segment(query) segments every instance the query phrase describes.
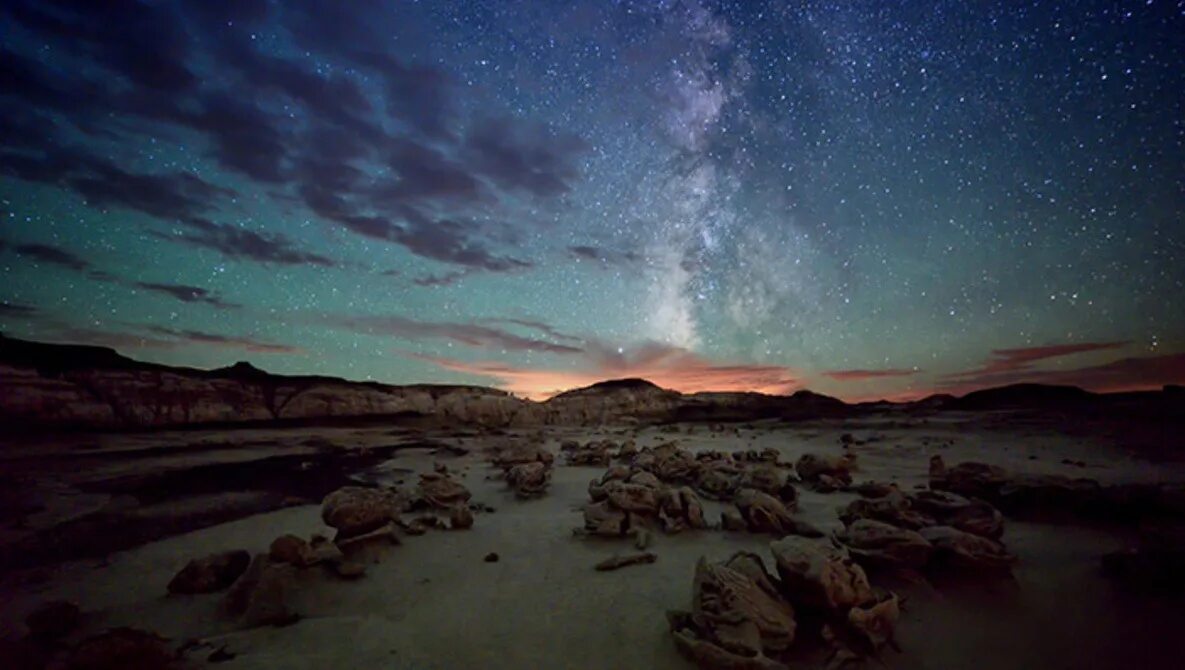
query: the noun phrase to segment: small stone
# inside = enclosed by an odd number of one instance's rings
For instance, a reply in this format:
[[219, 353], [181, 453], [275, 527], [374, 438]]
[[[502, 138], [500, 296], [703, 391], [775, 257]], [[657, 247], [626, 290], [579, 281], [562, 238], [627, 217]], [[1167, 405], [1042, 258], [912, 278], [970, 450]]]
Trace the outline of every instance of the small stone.
[[615, 556], [604, 560], [596, 564], [595, 569], [598, 571], [613, 571], [627, 566], [654, 563], [657, 558], [656, 554], [649, 552], [624, 556]]
[[499, 555], [495, 552], [487, 553], [483, 559], [484, 562], [491, 563], [498, 562], [500, 559]]
[[450, 511], [450, 529], [468, 529], [472, 527], [474, 523], [474, 516], [467, 506], [455, 506]]
[[334, 572], [343, 579], [352, 580], [358, 579], [364, 576], [366, 572], [366, 566], [362, 563], [350, 560], [344, 560], [334, 564]]

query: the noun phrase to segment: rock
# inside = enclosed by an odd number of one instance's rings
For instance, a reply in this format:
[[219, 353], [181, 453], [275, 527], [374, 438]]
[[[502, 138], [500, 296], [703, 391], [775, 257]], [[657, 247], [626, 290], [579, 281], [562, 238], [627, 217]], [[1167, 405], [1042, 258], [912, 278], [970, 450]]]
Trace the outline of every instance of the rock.
[[869, 601], [873, 596], [866, 574], [861, 567], [853, 562], [846, 549], [818, 543], [799, 537], [790, 536], [774, 542], [770, 545], [782, 583], [783, 593], [796, 605], [835, 613], [844, 612], [855, 605]]
[[656, 554], [649, 552], [623, 556], [616, 556], [603, 560], [595, 565], [596, 571], [613, 571], [627, 566], [654, 563], [657, 558]]
[[287, 601], [296, 579], [296, 569], [290, 565], [271, 562], [267, 554], [258, 554], [252, 559], [249, 567], [231, 587], [224, 600], [224, 607], [230, 614], [238, 616], [241, 624], [247, 628], [267, 625], [285, 625], [293, 622], [300, 617], [289, 608]]
[[335, 538], [334, 544], [344, 554], [352, 554], [362, 550], [367, 547], [378, 545], [396, 545], [400, 544], [395, 524], [390, 523], [362, 535], [357, 535], [341, 539]]
[[448, 509], [458, 505], [464, 505], [471, 497], [471, 493], [466, 487], [449, 476], [433, 472], [421, 474], [417, 489], [419, 497], [433, 507], [440, 509]]
[[517, 497], [522, 498], [536, 497], [545, 493], [550, 481], [550, 469], [542, 462], [536, 461], [528, 463], [516, 465], [510, 468], [506, 475], [507, 482], [514, 490]]
[[881, 498], [873, 499], [861, 499], [853, 501], [840, 512], [840, 518], [846, 526], [859, 519], [872, 519], [903, 528], [914, 530], [930, 526], [937, 525], [937, 521], [932, 517], [911, 508], [911, 499], [899, 492], [894, 492]]
[[919, 534], [933, 545], [935, 558], [957, 567], [987, 570], [1008, 570], [1016, 561], [1016, 557], [1008, 553], [1002, 544], [988, 538], [959, 530], [949, 526], [935, 526], [921, 529]]
[[626, 480], [627, 483], [658, 489], [663, 486], [662, 482], [652, 473], [645, 471], [638, 471], [631, 474]]
[[800, 479], [815, 489], [824, 492], [845, 488], [851, 484], [852, 479], [851, 472], [855, 459], [854, 455], [848, 454], [837, 457], [827, 457], [814, 454], [804, 454], [794, 465]]
[[723, 529], [727, 531], [747, 531], [748, 527], [744, 519], [739, 514], [732, 512], [726, 511], [721, 514], [721, 524]]
[[468, 507], [463, 506], [455, 506], [450, 509], [450, 529], [468, 529], [472, 527], [474, 523], [474, 516]]
[[30, 636], [42, 640], [53, 640], [64, 636], [76, 629], [81, 621], [81, 612], [78, 606], [71, 602], [63, 600], [55, 600], [41, 604], [28, 615], [25, 620]]
[[850, 629], [854, 631], [868, 647], [868, 653], [874, 654], [887, 646], [895, 648], [894, 631], [900, 616], [900, 601], [897, 595], [892, 593], [884, 593], [871, 601], [853, 606], [848, 612], [848, 621]]
[[216, 553], [200, 559], [191, 560], [168, 584], [168, 593], [179, 594], [195, 594], [216, 592], [231, 586], [248, 567], [252, 557], [247, 551], [238, 550]]
[[584, 508], [584, 530], [590, 534], [602, 536], [615, 537], [624, 535], [629, 529], [629, 518], [625, 512], [613, 506], [607, 499], [600, 502], [587, 504]]
[[310, 556], [312, 560], [310, 564], [334, 563], [343, 559], [344, 555], [337, 545], [331, 542], [325, 537], [318, 535], [314, 535], [309, 544], [309, 548]]
[[637, 448], [634, 440], [627, 440], [621, 445], [616, 454], [616, 458], [618, 459], [627, 461], [633, 458], [637, 453]]
[[685, 657], [704, 668], [755, 669], [770, 670], [787, 668], [776, 658], [790, 647], [794, 640], [797, 626], [793, 607], [780, 596], [758, 556], [740, 551], [724, 563], [712, 564], [701, 558], [697, 565], [693, 589], [692, 612], [668, 612], [668, 618], [677, 648]]
[[598, 502], [607, 498], [605, 487], [609, 482], [616, 481], [627, 481], [631, 475], [630, 469], [625, 466], [617, 465], [609, 468], [600, 479], [591, 480], [588, 488], [589, 496], [594, 502]]
[[750, 469], [741, 476], [739, 484], [740, 488], [751, 488], [778, 497], [792, 511], [797, 501], [797, 492], [786, 476], [776, 467], [769, 465], [762, 465]]
[[655, 488], [639, 484], [612, 482], [605, 487], [608, 502], [616, 508], [623, 511], [652, 516], [658, 514], [658, 493]]
[[591, 442], [570, 452], [567, 457], [567, 464], [571, 466], [596, 466], [603, 467], [609, 465], [611, 458], [609, 446], [603, 443], [595, 442]]
[[882, 498], [900, 490], [894, 483], [887, 483], [871, 481], [861, 483], [853, 488], [856, 493], [862, 497], [871, 499]]
[[806, 522], [794, 519], [790, 512], [781, 501], [768, 494], [751, 489], [744, 489], [738, 494], [736, 505], [750, 532], [774, 534], [780, 536], [787, 534], [796, 534], [808, 537], [823, 537], [823, 533]]
[[636, 549], [643, 550], [647, 549], [651, 543], [651, 534], [646, 528], [636, 528], [631, 529], [634, 536], [634, 544]]
[[325, 524], [336, 529], [339, 537], [343, 538], [367, 533], [398, 519], [401, 503], [395, 492], [379, 489], [354, 486], [349, 486], [338, 489], [326, 496], [322, 503], [321, 517]]
[[365, 575], [366, 571], [366, 565], [360, 562], [351, 560], [344, 560], [333, 564], [335, 574], [344, 579], [351, 580], [359, 579]]
[[495, 552], [487, 553], [483, 559], [484, 562], [491, 563], [498, 562], [500, 559], [499, 555]]
[[275, 563], [285, 563], [299, 567], [306, 567], [316, 563], [311, 546], [303, 538], [290, 534], [286, 534], [275, 539], [271, 544], [269, 550], [269, 558]]
[[870, 519], [858, 519], [836, 534], [836, 540], [845, 546], [858, 562], [881, 566], [917, 568], [924, 567], [929, 561], [934, 548], [919, 533]]
[[70, 670], [165, 670], [178, 667], [176, 655], [165, 639], [151, 632], [130, 628], [115, 628], [82, 641], [70, 653], [65, 666]]
[[669, 533], [678, 532], [684, 529], [706, 529], [708, 525], [704, 517], [702, 505], [698, 497], [690, 487], [683, 487], [676, 489], [668, 489], [662, 492], [659, 497], [659, 518], [663, 525], [664, 530]]
[[721, 501], [731, 501], [734, 497], [738, 488], [737, 477], [732, 473], [716, 466], [703, 467], [694, 485], [699, 493], [709, 499]]
[[691, 453], [672, 444], [660, 445], [654, 450], [652, 466], [642, 468], [649, 471], [662, 481], [669, 483], [691, 483], [696, 480], [701, 466]]
[[504, 470], [508, 470], [518, 465], [537, 463], [549, 466], [554, 462], [554, 456], [547, 450], [537, 445], [518, 444], [501, 450], [492, 460], [492, 464]]

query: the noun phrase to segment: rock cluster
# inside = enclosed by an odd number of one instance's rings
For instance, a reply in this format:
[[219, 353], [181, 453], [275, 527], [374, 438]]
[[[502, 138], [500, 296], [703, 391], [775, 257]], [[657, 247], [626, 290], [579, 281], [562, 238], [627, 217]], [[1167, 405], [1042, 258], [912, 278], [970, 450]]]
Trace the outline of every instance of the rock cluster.
[[905, 494], [894, 489], [879, 498], [855, 500], [839, 512], [845, 528], [836, 534], [835, 540], [848, 548], [856, 559], [869, 566], [903, 568], [923, 568], [940, 563], [963, 568], [991, 570], [1006, 569], [1016, 561], [999, 540], [1003, 533], [1003, 515], [989, 503], [941, 491], [921, 491], [914, 494]]
[[492, 465], [502, 470], [504, 478], [519, 499], [527, 499], [543, 495], [549, 487], [554, 456], [544, 448], [536, 445], [516, 444], [503, 449], [496, 453], [491, 460]]
[[851, 472], [855, 464], [855, 455], [849, 453], [836, 457], [821, 456], [814, 454], [803, 454], [795, 464], [795, 469], [802, 482], [817, 492], [825, 493], [848, 488], [852, 482]]
[[696, 569], [690, 611], [670, 611], [668, 618], [677, 649], [701, 668], [716, 670], [781, 670], [788, 669], [787, 656], [803, 633], [799, 628], [798, 616], [821, 622], [820, 638], [831, 645], [835, 658], [873, 654], [893, 642], [893, 629], [900, 612], [896, 595], [874, 591], [862, 569], [849, 558], [845, 549], [798, 537], [788, 537], [770, 544], [778, 576], [771, 575], [759, 555], [740, 551], [722, 563], [711, 563], [701, 557]]

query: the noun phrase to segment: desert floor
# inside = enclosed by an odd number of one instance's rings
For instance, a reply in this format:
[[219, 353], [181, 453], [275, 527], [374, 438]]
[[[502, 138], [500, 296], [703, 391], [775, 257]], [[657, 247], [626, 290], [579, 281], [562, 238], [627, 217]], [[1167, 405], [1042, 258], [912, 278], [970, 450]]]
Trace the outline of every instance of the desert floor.
[[[1065, 474], [1112, 482], [1185, 481], [1182, 463], [1152, 463], [1106, 443], [1039, 427], [951, 415], [921, 421], [871, 417], [858, 421], [747, 424], [712, 433], [705, 425], [679, 425], [677, 431], [622, 426], [593, 429], [545, 428], [490, 434], [383, 427], [273, 429], [88, 436], [11, 443], [0, 450], [7, 505], [36, 502], [26, 513], [6, 515], [0, 540], [10, 557], [31, 537], [57, 532], [54, 550], [18, 557], [0, 576], [0, 636], [11, 639], [24, 635], [23, 618], [39, 603], [56, 599], [74, 600], [84, 611], [83, 625], [70, 640], [120, 625], [154, 630], [176, 642], [203, 640], [186, 659], [199, 668], [215, 647], [235, 655], [217, 668], [690, 668], [672, 645], [664, 613], [688, 606], [697, 558], [724, 559], [736, 550], [751, 549], [769, 560], [769, 537], [717, 530], [654, 536], [655, 563], [608, 572], [594, 572], [593, 565], [606, 557], [634, 552], [629, 541], [575, 537], [589, 482], [605, 469], [567, 466], [559, 457], [546, 497], [517, 501], [486, 461], [485, 447], [540, 438], [556, 453], [562, 440], [636, 439], [639, 447], [674, 439], [690, 451], [776, 448], [790, 463], [803, 453], [838, 454], [842, 432], [856, 436], [857, 480], [894, 481], [907, 490], [926, 483], [928, 458], [940, 453], [948, 464], [974, 459], [1024, 472]], [[1185, 653], [1185, 606], [1167, 596], [1133, 593], [1101, 575], [1099, 557], [1132, 542], [1135, 529], [1073, 523], [1036, 523], [1008, 520], [1003, 541], [1020, 559], [1010, 578], [951, 577], [886, 584], [908, 598], [896, 635], [902, 651], [882, 654], [884, 666], [916, 670], [974, 668], [1101, 668], [1172, 667]], [[281, 533], [333, 535], [320, 521], [319, 495], [351, 480], [412, 484], [438, 461], [461, 474], [475, 501], [491, 506], [469, 530], [433, 530], [370, 553], [366, 576], [347, 582], [313, 570], [303, 572], [294, 605], [303, 618], [293, 625], [240, 630], [220, 612], [221, 595], [169, 596], [165, 585], [189, 559], [230, 548], [261, 552]], [[848, 493], [821, 494], [801, 489], [798, 516], [828, 531], [841, 527], [835, 511], [856, 497]], [[469, 453], [457, 456], [440, 445], [462, 445]], [[712, 521], [723, 507], [704, 501]], [[107, 510], [106, 522], [93, 523], [94, 512]], [[482, 561], [489, 551], [500, 555], [498, 563]]]

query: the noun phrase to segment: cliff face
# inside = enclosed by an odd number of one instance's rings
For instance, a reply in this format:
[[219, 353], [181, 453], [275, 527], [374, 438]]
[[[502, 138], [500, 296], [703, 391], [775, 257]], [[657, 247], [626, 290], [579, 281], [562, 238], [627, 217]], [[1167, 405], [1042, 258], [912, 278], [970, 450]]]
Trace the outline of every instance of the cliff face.
[[500, 426], [527, 426], [543, 424], [583, 425], [625, 421], [730, 420], [816, 416], [847, 407], [838, 400], [803, 392], [790, 396], [766, 396], [758, 394], [680, 394], [639, 379], [614, 380], [563, 393], [541, 404], [520, 399], [498, 390], [479, 386], [414, 385], [396, 386], [326, 377], [273, 375], [243, 363], [216, 370], [199, 370], [146, 363], [127, 358], [108, 348], [26, 342], [0, 336], [0, 426], [21, 430], [73, 428], [94, 429], [129, 429], [300, 420], [376, 417], [417, 416], [438, 422]]

